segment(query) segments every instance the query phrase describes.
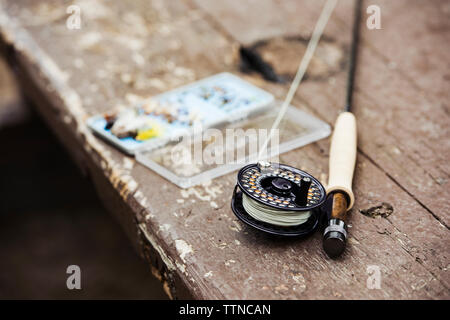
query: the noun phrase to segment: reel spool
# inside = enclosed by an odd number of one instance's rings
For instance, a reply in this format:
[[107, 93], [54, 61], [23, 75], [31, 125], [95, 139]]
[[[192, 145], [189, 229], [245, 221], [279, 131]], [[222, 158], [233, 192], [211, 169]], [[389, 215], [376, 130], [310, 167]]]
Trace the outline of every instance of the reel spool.
[[318, 226], [321, 215], [320, 208], [326, 197], [325, 189], [317, 179], [302, 170], [282, 164], [261, 161], [256, 164], [251, 164], [244, 167], [239, 171], [231, 205], [234, 213], [241, 221], [259, 230], [272, 234], [284, 236], [305, 236], [315, 231]]

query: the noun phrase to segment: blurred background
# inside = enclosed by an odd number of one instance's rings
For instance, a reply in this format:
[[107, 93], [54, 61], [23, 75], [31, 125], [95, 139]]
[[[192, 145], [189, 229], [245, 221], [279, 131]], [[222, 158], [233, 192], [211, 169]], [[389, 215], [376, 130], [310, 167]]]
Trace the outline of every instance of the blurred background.
[[[84, 178], [40, 118], [30, 109], [17, 88], [13, 75], [4, 61], [0, 59], [0, 145], [2, 149], [0, 159], [0, 299], [167, 299], [160, 282], [153, 277], [147, 265], [137, 255], [119, 226], [102, 206], [91, 183]], [[66, 267], [73, 264], [81, 267], [81, 290], [68, 290], [66, 286]]]

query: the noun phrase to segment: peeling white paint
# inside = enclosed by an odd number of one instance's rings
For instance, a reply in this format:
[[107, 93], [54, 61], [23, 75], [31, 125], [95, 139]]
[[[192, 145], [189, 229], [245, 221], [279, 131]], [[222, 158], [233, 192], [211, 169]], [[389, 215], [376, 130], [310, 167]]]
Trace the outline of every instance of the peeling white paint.
[[209, 195], [205, 195], [201, 194], [199, 190], [196, 189], [196, 187], [192, 187], [190, 188], [181, 190], [181, 194], [183, 198], [187, 198], [191, 195], [193, 195], [200, 200], [205, 201], [209, 201], [211, 200], [211, 196]]
[[302, 274], [301, 273], [297, 273], [293, 275], [292, 274], [292, 278], [296, 283], [295, 288], [294, 286], [293, 290], [302, 292], [306, 290], [306, 281]]
[[163, 262], [164, 262], [168, 269], [172, 271], [176, 269], [175, 265], [171, 259], [157, 243], [154, 237], [148, 232], [145, 224], [141, 223], [140, 225], [139, 223], [139, 228], [142, 232], [145, 237], [150, 243], [154, 249], [158, 252]]
[[233, 221], [233, 224], [229, 226], [229, 229], [236, 232], [240, 232], [242, 229], [241, 225], [236, 221]]
[[175, 245], [176, 249], [180, 256], [183, 262], [187, 262], [185, 260], [186, 255], [194, 253], [193, 252], [192, 246], [185, 241], [181, 239], [177, 239], [176, 241], [175, 239]]
[[79, 40], [78, 41], [78, 46], [82, 49], [86, 49], [93, 46], [101, 41], [103, 37], [101, 33], [97, 32], [86, 32], [88, 33], [83, 33]]
[[228, 245], [226, 242], [222, 242], [218, 244], [218, 247], [221, 249], [225, 249]]
[[184, 264], [180, 263], [177, 261], [175, 263], [177, 267], [183, 274], [187, 275], [186, 268], [186, 266]]
[[[147, 199], [140, 190], [137, 190], [134, 195], [134, 196], [136, 200], [141, 206], [145, 208], [149, 208]], [[151, 208], [150, 209], [151, 211]]]
[[[197, 199], [202, 201], [209, 202], [210, 206], [215, 209], [219, 208], [218, 204], [214, 200], [217, 196], [223, 192], [221, 186], [216, 184], [214, 186], [211, 181], [207, 181], [200, 186], [191, 187], [187, 189], [180, 189], [181, 196], [185, 199], [189, 198], [192, 194]], [[191, 199], [191, 203], [195, 203], [195, 199]]]
[[126, 170], [130, 170], [131, 171], [133, 169], [135, 161], [132, 159], [128, 157], [124, 157], [123, 161], [123, 165]]
[[231, 259], [226, 261], [225, 260], [225, 264], [226, 266], [230, 266], [231, 264], [235, 264], [236, 262], [236, 261]]
[[167, 232], [171, 227], [170, 224], [164, 224], [160, 226], [159, 229], [161, 231]]

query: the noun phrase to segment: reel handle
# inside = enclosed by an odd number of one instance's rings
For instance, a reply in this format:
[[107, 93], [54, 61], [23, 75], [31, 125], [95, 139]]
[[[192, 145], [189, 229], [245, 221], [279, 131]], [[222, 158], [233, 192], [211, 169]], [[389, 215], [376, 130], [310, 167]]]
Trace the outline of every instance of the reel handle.
[[347, 195], [349, 202], [347, 209], [348, 211], [353, 207], [355, 198], [352, 189], [352, 183], [356, 160], [357, 146], [357, 141], [356, 118], [351, 112], [343, 112], [337, 118], [331, 142], [329, 164], [329, 178], [327, 190], [327, 193], [335, 192], [339, 191]]

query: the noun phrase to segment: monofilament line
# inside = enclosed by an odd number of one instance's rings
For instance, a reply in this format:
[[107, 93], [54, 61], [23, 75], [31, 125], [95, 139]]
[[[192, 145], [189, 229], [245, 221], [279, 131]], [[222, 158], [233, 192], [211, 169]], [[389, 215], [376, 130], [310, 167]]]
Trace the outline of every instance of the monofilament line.
[[309, 64], [312, 58], [321, 36], [336, 5], [337, 0], [328, 0], [325, 5], [317, 22], [307, 48], [298, 68], [297, 72], [288, 92], [287, 95], [275, 120], [270, 131], [269, 135], [262, 146], [258, 155], [260, 161], [262, 156], [265, 152], [267, 147], [273, 136], [274, 131], [278, 129], [279, 125], [285, 114], [292, 100], [297, 89], [303, 78]]
[[309, 211], [293, 211], [281, 210], [269, 207], [252, 199], [244, 194], [243, 193], [242, 202], [243, 206], [246, 212], [255, 219], [264, 222], [274, 225], [286, 227], [292, 226], [296, 226], [307, 222], [312, 213]]

